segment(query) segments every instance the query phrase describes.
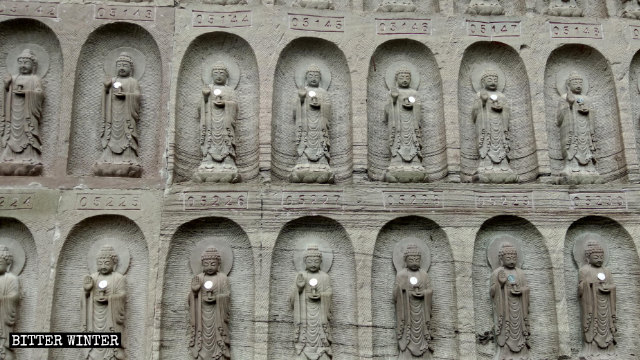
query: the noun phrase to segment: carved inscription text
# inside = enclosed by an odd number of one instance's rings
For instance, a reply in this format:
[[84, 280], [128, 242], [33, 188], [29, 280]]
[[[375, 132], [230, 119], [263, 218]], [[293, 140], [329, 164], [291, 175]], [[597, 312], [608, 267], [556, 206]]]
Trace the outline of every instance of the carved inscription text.
[[343, 191], [283, 191], [281, 194], [281, 204], [284, 209], [289, 210], [293, 209], [302, 210], [308, 209], [329, 210], [341, 210], [343, 205]]
[[605, 209], [616, 210], [626, 210], [628, 207], [627, 201], [625, 193], [621, 192], [595, 193], [583, 192], [581, 193], [570, 193], [569, 195], [571, 207], [573, 209], [597, 209], [601, 210]]
[[197, 11], [193, 9], [192, 14], [192, 27], [212, 27], [225, 28], [246, 27], [250, 27], [252, 24], [252, 12], [248, 10], [246, 11], [220, 12]]
[[58, 18], [58, 3], [29, 2], [0, 1], [0, 15], [13, 16], [43, 17], [54, 18]]
[[551, 38], [584, 38], [603, 39], [603, 30], [601, 24], [593, 23], [571, 23], [553, 22], [549, 22], [550, 26], [550, 34]]
[[432, 31], [431, 20], [427, 19], [405, 18], [401, 19], [386, 19], [376, 18], [376, 33], [379, 35], [412, 34], [427, 35], [431, 35]]
[[103, 194], [86, 193], [82, 194], [77, 194], [76, 197], [75, 208], [78, 210], [140, 210], [141, 208], [140, 195], [136, 194]]
[[17, 194], [0, 194], [0, 210], [10, 210], [29, 209], [33, 209], [33, 200], [35, 195], [31, 193], [19, 193]]
[[244, 191], [225, 191], [223, 192], [187, 192], [183, 193], [183, 206], [184, 210], [217, 210], [234, 209], [239, 210], [244, 209], [248, 209], [249, 205], [248, 198], [249, 200], [248, 192]]
[[396, 209], [408, 209], [431, 208], [443, 208], [442, 191], [382, 191], [383, 199], [383, 205], [385, 209], [393, 210]]
[[482, 208], [489, 209], [487, 208], [502, 209], [520, 209], [527, 208], [534, 209], [533, 193], [510, 193], [488, 192], [474, 192], [476, 208]]
[[302, 31], [323, 32], [344, 32], [344, 16], [321, 16], [289, 13], [289, 29]]
[[491, 22], [471, 20], [467, 20], [467, 34], [468, 36], [492, 38], [501, 37], [519, 37], [521, 34], [521, 27], [519, 21], [501, 21]]
[[139, 21], [155, 21], [156, 10], [155, 7], [135, 6], [94, 6], [94, 19], [118, 20]]

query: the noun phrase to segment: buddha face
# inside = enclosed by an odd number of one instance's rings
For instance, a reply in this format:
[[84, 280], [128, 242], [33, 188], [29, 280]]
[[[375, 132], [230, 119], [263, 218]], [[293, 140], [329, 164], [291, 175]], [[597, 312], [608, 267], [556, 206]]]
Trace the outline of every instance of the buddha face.
[[216, 274], [218, 272], [219, 268], [219, 263], [218, 259], [203, 259], [202, 262], [203, 272], [207, 275], [211, 276]]
[[131, 64], [127, 61], [117, 61], [116, 64], [116, 71], [118, 76], [121, 77], [129, 77], [131, 74]]
[[213, 69], [212, 72], [212, 78], [215, 85], [219, 85], [221, 86], [226, 84], [228, 78], [228, 74], [226, 70], [222, 69]]
[[321, 262], [322, 264], [322, 259], [321, 257], [313, 256], [309, 256], [304, 259], [305, 264], [307, 272], [308, 271], [314, 273], [320, 270]]
[[601, 267], [604, 261], [604, 252], [598, 251], [593, 251], [595, 252], [591, 252], [587, 258], [587, 259], [589, 263], [590, 264], [595, 267]]
[[411, 74], [409, 73], [400, 73], [396, 75], [396, 80], [398, 87], [403, 88], [407, 88], [410, 86], [411, 82]]
[[504, 267], [511, 269], [515, 268], [517, 261], [517, 253], [513, 252], [506, 252], [501, 256], [501, 260]]
[[33, 65], [34, 65], [32, 60], [28, 58], [18, 58], [17, 63], [18, 63], [18, 67], [20, 74], [27, 75], [32, 73], [33, 69]]
[[97, 269], [99, 273], [103, 275], [107, 275], [114, 271], [116, 263], [111, 259], [113, 258], [107, 257], [97, 258]]
[[0, 275], [4, 275], [8, 270], [11, 264], [12, 263], [3, 258], [0, 258]]
[[578, 78], [576, 79], [571, 79], [568, 84], [570, 89], [572, 93], [577, 94], [581, 94], [583, 90], [583, 79]]
[[494, 91], [497, 90], [498, 82], [498, 76], [493, 75], [490, 75], [483, 77], [482, 82], [486, 90]]
[[419, 255], [408, 255], [410, 256], [406, 256], [405, 261], [407, 268], [411, 270], [412, 271], [416, 271], [420, 269], [421, 261], [421, 256]]
[[306, 73], [306, 82], [308, 86], [313, 87], [318, 87], [320, 83], [321, 79], [321, 75], [320, 72], [314, 71], [310, 71]]

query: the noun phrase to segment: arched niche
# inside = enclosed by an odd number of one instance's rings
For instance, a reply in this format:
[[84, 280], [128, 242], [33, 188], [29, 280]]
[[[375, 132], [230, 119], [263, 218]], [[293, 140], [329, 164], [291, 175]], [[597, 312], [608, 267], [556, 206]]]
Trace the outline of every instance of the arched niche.
[[[56, 159], [58, 155], [57, 146], [57, 140], [61, 94], [61, 80], [63, 68], [63, 60], [59, 41], [55, 33], [45, 24], [37, 20], [21, 18], [0, 22], [0, 55], [0, 75], [1, 79], [8, 75], [17, 75], [8, 73], [7, 54], [16, 48], [29, 44], [36, 44], [45, 50], [48, 56], [48, 69], [45, 75], [41, 78], [44, 96], [41, 121], [39, 125], [39, 133], [42, 146], [41, 157], [43, 165], [42, 175], [49, 176], [53, 174]], [[42, 65], [42, 59], [38, 59], [39, 65]], [[4, 104], [1, 110], [4, 111]]]
[[[51, 332], [82, 332], [81, 319], [80, 299], [83, 293], [83, 277], [90, 274], [88, 266], [88, 252], [95, 242], [107, 239], [116, 239], [125, 243], [130, 254], [129, 268], [125, 274], [127, 286], [126, 309], [126, 321], [125, 326], [128, 343], [126, 351], [130, 359], [145, 359], [145, 340], [152, 335], [146, 333], [147, 323], [151, 321], [147, 317], [147, 295], [149, 276], [148, 250], [145, 238], [141, 230], [132, 220], [120, 215], [100, 215], [85, 219], [78, 223], [72, 228], [63, 245], [57, 262], [51, 319]], [[71, 359], [78, 355], [78, 349], [52, 349], [48, 355], [52, 358], [61, 359]]]
[[200, 165], [202, 158], [200, 143], [200, 128], [199, 107], [202, 100], [202, 90], [206, 86], [203, 80], [203, 67], [207, 61], [222, 61], [226, 63], [235, 63], [241, 74], [235, 91], [238, 103], [237, 121], [235, 125], [236, 163], [242, 181], [250, 180], [258, 175], [258, 139], [260, 83], [257, 64], [254, 52], [246, 40], [236, 35], [222, 32], [213, 32], [201, 35], [193, 40], [186, 51], [181, 64], [178, 77], [176, 105], [175, 154], [174, 181], [178, 182], [191, 181], [194, 170]]
[[431, 280], [433, 291], [431, 326], [433, 338], [431, 343], [434, 348], [433, 357], [439, 359], [451, 359], [458, 358], [458, 343], [456, 334], [457, 320], [457, 306], [455, 284], [456, 279], [455, 270], [450, 244], [445, 232], [432, 220], [416, 216], [409, 216], [395, 219], [384, 225], [378, 235], [374, 250], [372, 266], [372, 293], [373, 349], [374, 359], [383, 359], [396, 358], [398, 353], [398, 343], [396, 335], [396, 318], [393, 292], [396, 276], [396, 270], [393, 264], [393, 252], [398, 242], [408, 237], [420, 239], [427, 245], [431, 252], [431, 263], [428, 273]]
[[319, 61], [325, 64], [331, 73], [331, 83], [328, 90], [332, 103], [332, 118], [329, 126], [331, 167], [335, 175], [335, 183], [346, 182], [351, 179], [353, 165], [351, 103], [351, 87], [350, 74], [346, 58], [343, 53], [334, 43], [318, 38], [305, 37], [294, 40], [283, 49], [277, 63], [274, 78], [272, 113], [272, 145], [271, 156], [273, 177], [287, 181], [297, 159], [296, 129], [293, 114], [294, 106], [298, 98], [298, 90], [295, 83], [295, 76], [296, 70]]
[[[511, 16], [524, 15], [527, 9], [526, 4], [526, 0], [497, 0], [504, 10], [504, 15]], [[454, 0], [453, 3], [455, 12], [464, 14], [472, 0]]]
[[354, 252], [351, 242], [344, 228], [334, 220], [319, 216], [311, 216], [293, 220], [284, 225], [278, 236], [272, 254], [270, 287], [268, 343], [268, 359], [290, 359], [295, 357], [293, 316], [289, 301], [289, 296], [295, 283], [297, 273], [293, 258], [298, 238], [316, 238], [327, 242], [333, 252], [332, 266], [328, 273], [330, 277], [333, 291], [331, 309], [332, 315], [331, 326], [333, 339], [332, 348], [334, 360], [358, 360], [357, 315], [356, 274]]
[[581, 236], [587, 233], [597, 234], [604, 241], [604, 245], [608, 251], [608, 262], [603, 265], [611, 271], [616, 287], [617, 300], [616, 305], [617, 316], [616, 353], [618, 359], [635, 358], [640, 352], [640, 345], [637, 338], [637, 330], [640, 326], [640, 319], [637, 315], [640, 301], [640, 260], [634, 240], [621, 224], [609, 218], [597, 216], [588, 216], [578, 220], [569, 227], [566, 234], [564, 248], [564, 272], [565, 280], [567, 312], [569, 324], [569, 339], [573, 355], [577, 355], [583, 344], [581, 315], [578, 297], [578, 266], [575, 261], [573, 251], [576, 240]]
[[[93, 175], [92, 167], [102, 153], [101, 138], [102, 122], [101, 97], [105, 79], [114, 77], [116, 74], [106, 74], [104, 68], [105, 57], [113, 50], [122, 47], [137, 48], [145, 57], [145, 69], [142, 77], [138, 80], [141, 91], [140, 119], [137, 125], [139, 145], [138, 156], [142, 171], [142, 178], [151, 178], [158, 177], [162, 167], [161, 156], [164, 151], [164, 139], [160, 138], [161, 130], [165, 125], [161, 115], [162, 69], [160, 51], [152, 35], [142, 27], [134, 23], [117, 22], [104, 25], [93, 31], [83, 45], [78, 59], [73, 99], [72, 120], [70, 136], [70, 148], [67, 169], [68, 174], [76, 176]], [[134, 75], [136, 70], [134, 65]]]
[[[439, 0], [412, 0], [416, 8], [415, 12], [403, 12], [406, 14], [421, 13], [434, 14], [439, 12], [440, 10]], [[385, 0], [364, 0], [364, 7], [365, 11], [372, 12], [376, 11], [379, 7]], [[382, 14], [388, 13], [389, 14], [394, 14], [398, 12], [379, 12]]]
[[534, 133], [528, 77], [524, 63], [516, 51], [511, 47], [505, 44], [497, 42], [477, 42], [468, 47], [464, 52], [459, 73], [458, 84], [458, 104], [459, 108], [461, 167], [461, 178], [463, 182], [475, 181], [479, 160], [477, 133], [476, 126], [471, 118], [474, 101], [479, 97], [472, 84], [472, 74], [482, 72], [485, 68], [490, 67], [503, 73], [505, 78], [505, 85], [503, 91], [511, 110], [510, 125], [510, 150], [508, 154], [511, 168], [518, 176], [518, 182], [530, 182], [536, 180], [538, 173], [538, 168], [535, 137]]
[[[14, 332], [33, 332], [36, 327], [36, 319], [38, 312], [38, 293], [39, 281], [38, 277], [41, 276], [38, 267], [38, 261], [37, 248], [30, 230], [21, 222], [15, 219], [11, 218], [0, 217], [0, 244], [4, 244], [11, 243], [20, 245], [23, 249], [26, 257], [23, 270], [18, 276], [20, 287], [20, 304], [19, 302], [16, 324], [13, 329]], [[15, 354], [17, 358], [32, 358], [33, 349], [19, 348], [14, 350]], [[12, 254], [15, 260], [16, 255]]]
[[562, 99], [557, 88], [557, 76], [558, 72], [577, 71], [588, 80], [588, 91], [585, 95], [589, 98], [590, 108], [595, 112], [592, 116], [595, 128], [596, 142], [596, 150], [594, 154], [596, 161], [595, 165], [602, 181], [606, 182], [625, 177], [627, 173], [624, 149], [621, 137], [621, 128], [614, 79], [608, 60], [598, 51], [586, 45], [570, 44], [555, 49], [548, 58], [545, 70], [545, 85], [544, 89], [550, 162], [552, 175], [559, 175], [564, 166], [559, 128], [556, 125], [558, 105]]
[[230, 307], [230, 323], [229, 321], [231, 357], [235, 359], [253, 359], [253, 346], [246, 346], [253, 341], [254, 335], [254, 266], [252, 249], [247, 235], [238, 224], [226, 218], [211, 217], [197, 219], [181, 225], [172, 238], [164, 274], [162, 309], [162, 338], [161, 359], [180, 359], [189, 357], [189, 317], [188, 298], [191, 286], [191, 281], [194, 276], [190, 266], [190, 259], [195, 247], [200, 241], [209, 239], [228, 244], [233, 252], [233, 264], [228, 277], [231, 288]]
[[[640, 146], [640, 51], [637, 51], [633, 58], [630, 65], [629, 75], [630, 82], [629, 86], [630, 98], [630, 102], [632, 111], [634, 131], [635, 130], [636, 147]], [[636, 151], [636, 155], [640, 160], [640, 152]]]
[[[535, 354], [535, 358], [544, 359], [550, 359], [557, 358], [559, 345], [555, 301], [554, 280], [551, 261], [545, 240], [540, 232], [528, 221], [520, 217], [504, 215], [492, 218], [484, 222], [477, 234], [475, 239], [472, 269], [473, 287], [473, 302], [476, 334], [484, 334], [491, 331], [494, 325], [492, 303], [490, 295], [490, 278], [493, 271], [488, 262], [487, 249], [493, 239], [497, 236], [505, 235], [517, 239], [520, 243], [520, 254], [522, 257], [522, 269], [525, 274], [530, 290], [529, 320], [531, 334], [529, 340], [531, 347], [530, 354]], [[477, 359], [493, 359], [497, 348], [496, 343], [491, 341], [484, 345], [479, 342], [476, 343]]]
[[391, 158], [388, 126], [385, 122], [385, 107], [391, 99], [385, 80], [389, 67], [399, 62], [407, 62], [415, 66], [419, 73], [420, 79], [418, 91], [422, 109], [422, 145], [424, 154], [423, 163], [430, 181], [442, 179], [447, 175], [446, 136], [444, 120], [442, 85], [438, 64], [431, 50], [418, 41], [406, 39], [389, 40], [380, 45], [374, 53], [369, 66], [367, 101], [368, 132], [368, 172], [371, 179], [380, 181], [384, 179], [384, 175]]

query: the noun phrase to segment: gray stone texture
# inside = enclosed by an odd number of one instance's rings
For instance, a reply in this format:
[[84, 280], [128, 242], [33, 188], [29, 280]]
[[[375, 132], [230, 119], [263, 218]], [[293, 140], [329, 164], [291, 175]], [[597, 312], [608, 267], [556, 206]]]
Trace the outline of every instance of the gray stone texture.
[[[127, 275], [127, 324], [129, 359], [183, 359], [188, 357], [188, 293], [192, 275], [188, 258], [197, 241], [210, 238], [230, 244], [235, 260], [229, 276], [231, 295], [231, 357], [242, 360], [276, 360], [293, 358], [293, 325], [287, 299], [295, 274], [293, 251], [299, 238], [324, 238], [333, 248], [332, 283], [334, 359], [393, 359], [398, 355], [391, 289], [396, 275], [391, 256], [396, 242], [407, 236], [419, 237], [431, 248], [432, 260], [428, 272], [433, 285], [434, 359], [492, 359], [496, 344], [479, 344], [476, 337], [490, 330], [492, 321], [486, 248], [494, 235], [507, 234], [519, 239], [531, 296], [531, 352], [535, 359], [576, 359], [582, 344], [577, 293], [578, 269], [572, 254], [574, 239], [590, 230], [608, 242], [609, 263], [618, 291], [618, 357], [624, 360], [640, 354], [638, 337], [640, 298], [640, 219], [640, 151], [640, 90], [640, 35], [635, 20], [620, 17], [625, 8], [621, 0], [578, 0], [583, 17], [546, 16], [549, 0], [500, 0], [504, 16], [472, 16], [465, 13], [470, 0], [415, 0], [417, 11], [408, 13], [375, 12], [378, 0], [335, 0], [335, 11], [289, 7], [293, 1], [250, 0], [247, 5], [215, 5], [197, 1], [160, 0], [135, 3], [66, 0], [41, 3], [57, 8], [52, 18], [20, 6], [29, 2], [15, 2], [16, 14], [0, 13], [0, 76], [7, 75], [6, 55], [19, 44], [36, 43], [47, 51], [51, 62], [42, 83], [46, 93], [41, 123], [43, 175], [0, 177], [0, 236], [20, 243], [26, 254], [17, 331], [79, 331], [82, 278], [89, 273], [86, 255], [94, 242], [114, 235], [127, 244], [132, 259]], [[103, 61], [108, 52], [120, 46], [136, 47], [146, 56], [146, 70], [139, 83], [143, 97], [139, 125], [142, 178], [94, 177], [90, 167], [100, 155], [100, 90], [104, 80]], [[195, 184], [189, 180], [199, 161], [197, 104], [202, 90], [201, 67], [210, 55], [237, 62], [241, 73], [238, 89], [237, 164], [243, 181], [236, 184]], [[292, 105], [297, 93], [294, 77], [297, 67], [317, 60], [326, 63], [332, 74], [331, 162], [336, 185], [291, 184], [287, 178], [296, 161]], [[478, 161], [470, 115], [475, 93], [469, 80], [473, 66], [486, 61], [495, 62], [506, 75], [505, 93], [512, 107], [513, 168], [521, 178], [517, 185], [467, 183]], [[424, 164], [432, 183], [391, 185], [381, 181], [389, 159], [386, 128], [381, 125], [389, 92], [384, 83], [385, 69], [396, 60], [410, 61], [420, 70]], [[577, 186], [554, 184], [562, 164], [559, 135], [554, 125], [559, 98], [555, 74], [565, 67], [581, 71], [590, 83], [587, 94], [596, 112], [597, 169], [605, 183]], [[467, 20], [520, 22], [513, 37], [482, 37], [472, 34]], [[429, 19], [427, 34], [381, 34], [380, 23], [402, 18]], [[584, 37], [555, 37], [553, 22], [598, 24], [604, 38]], [[80, 350], [23, 349], [16, 352], [19, 359], [75, 359]], [[220, 12], [250, 11], [250, 26], [236, 27], [219, 19]], [[320, 16], [333, 32], [310, 31], [301, 24], [307, 15]], [[210, 24], [208, 15], [200, 12], [217, 12]]]

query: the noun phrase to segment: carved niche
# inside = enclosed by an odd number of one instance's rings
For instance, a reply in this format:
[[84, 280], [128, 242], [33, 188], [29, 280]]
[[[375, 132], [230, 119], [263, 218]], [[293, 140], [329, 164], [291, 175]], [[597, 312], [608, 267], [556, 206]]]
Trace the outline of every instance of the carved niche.
[[529, 309], [530, 289], [525, 275], [522, 269], [522, 254], [520, 243], [509, 237], [496, 237], [490, 244], [487, 250], [487, 255], [490, 265], [493, 270], [490, 281], [490, 294], [493, 305], [493, 315], [494, 323], [493, 338], [497, 345], [497, 354], [495, 359], [529, 359], [531, 355], [529, 351], [530, 347], [529, 340], [530, 335], [529, 316]]
[[238, 116], [238, 100], [235, 92], [240, 76], [240, 71], [236, 62], [217, 62], [212, 64], [206, 64], [203, 68], [203, 79], [205, 86], [202, 91], [199, 109], [200, 123], [200, 142], [202, 161], [194, 173], [193, 180], [200, 182], [240, 182], [236, 160], [236, 124]]
[[616, 306], [616, 286], [612, 277], [611, 270], [605, 267], [610, 256], [603, 239], [595, 233], [586, 233], [575, 241], [573, 251], [574, 259], [579, 266], [578, 281], [578, 301], [580, 302], [581, 324], [583, 339], [583, 346], [578, 358], [588, 360], [595, 359], [602, 360], [617, 359], [616, 350], [617, 317]]
[[331, 83], [331, 72], [324, 62], [318, 62], [300, 66], [295, 73], [295, 77], [298, 93], [294, 101], [293, 114], [296, 131], [297, 157], [296, 164], [290, 175], [290, 182], [313, 183], [333, 183], [334, 175], [330, 163], [330, 126], [332, 115], [331, 96], [328, 90]]
[[220, 242], [203, 240], [193, 250], [190, 260], [191, 269], [195, 275], [192, 279], [188, 298], [190, 326], [189, 348], [191, 358], [195, 360], [204, 359], [231, 359], [229, 322], [230, 314], [230, 284], [228, 278], [233, 262], [233, 256], [232, 249], [227, 245]]
[[431, 327], [431, 321], [433, 289], [430, 278], [427, 273], [431, 263], [431, 251], [424, 242], [416, 238], [409, 237], [398, 242], [393, 253], [393, 261], [397, 272], [393, 295], [396, 313], [396, 330], [399, 352], [398, 359], [431, 359], [434, 351], [433, 344], [433, 331]]
[[331, 266], [333, 257], [331, 249], [322, 241], [318, 244], [308, 243], [304, 251], [295, 252], [294, 261], [298, 272], [291, 291], [289, 298], [293, 316], [295, 331], [294, 338], [295, 358], [299, 360], [328, 360], [333, 358], [331, 324], [332, 317], [331, 312], [332, 290], [330, 277], [327, 273]]
[[126, 245], [115, 239], [108, 239], [94, 243], [88, 254], [88, 262], [90, 275], [85, 275], [83, 282], [83, 295], [81, 299], [81, 323], [83, 332], [121, 332], [122, 346], [118, 348], [84, 348], [83, 359], [96, 360], [127, 359], [126, 345], [127, 341], [127, 336], [124, 330], [127, 317], [126, 311], [127, 295], [127, 287], [125, 274], [130, 264], [130, 255]]
[[485, 64], [475, 68], [471, 75], [471, 82], [476, 93], [471, 115], [476, 128], [476, 137], [479, 160], [477, 175], [480, 182], [493, 183], [513, 183], [518, 181], [518, 177], [511, 167], [510, 163], [511, 149], [510, 142], [512, 138], [510, 132], [511, 112], [510, 103], [503, 92], [505, 87], [506, 81], [504, 72], [496, 66]]
[[18, 320], [18, 315], [21, 298], [20, 282], [18, 276], [24, 268], [26, 257], [24, 250], [18, 243], [11, 241], [8, 245], [3, 244], [7, 241], [3, 241], [0, 245], [0, 331], [7, 335], [0, 339], [0, 359], [12, 360], [16, 359], [14, 349], [10, 347], [10, 343], [8, 334], [14, 331], [14, 328]]
[[40, 129], [42, 121], [44, 94], [42, 79], [47, 72], [49, 65], [49, 55], [41, 46], [34, 44], [26, 44], [10, 50], [6, 61], [8, 73], [3, 80], [3, 111], [0, 115], [0, 175], [21, 175], [36, 176], [41, 174], [43, 166], [41, 158], [42, 148]]
[[138, 81], [144, 73], [146, 64], [145, 57], [139, 50], [132, 48], [118, 48], [111, 51], [105, 59], [104, 68], [108, 78], [104, 81], [101, 94], [102, 104], [102, 126], [100, 131], [102, 154], [98, 161], [93, 165], [94, 175], [101, 176], [141, 177], [142, 168], [139, 162], [139, 138], [138, 123], [140, 118], [141, 102], [142, 96]]

